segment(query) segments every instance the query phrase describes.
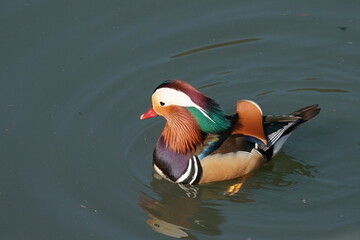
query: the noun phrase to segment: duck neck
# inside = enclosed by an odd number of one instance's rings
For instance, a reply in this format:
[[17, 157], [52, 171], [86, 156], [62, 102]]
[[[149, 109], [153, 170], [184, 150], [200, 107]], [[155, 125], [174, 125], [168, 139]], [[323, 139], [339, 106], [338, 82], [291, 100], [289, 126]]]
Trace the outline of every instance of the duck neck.
[[174, 153], [178, 153], [185, 154], [191, 152], [195, 152], [196, 148], [202, 145], [205, 138], [205, 135], [200, 128], [191, 113], [185, 109], [176, 111], [178, 112], [173, 115], [168, 119], [162, 134], [166, 147], [170, 148]]

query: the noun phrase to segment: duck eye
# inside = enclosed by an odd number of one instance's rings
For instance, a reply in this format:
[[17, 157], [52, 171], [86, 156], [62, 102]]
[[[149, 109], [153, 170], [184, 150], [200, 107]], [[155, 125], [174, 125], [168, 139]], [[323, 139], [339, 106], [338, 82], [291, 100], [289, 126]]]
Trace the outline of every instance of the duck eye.
[[165, 105], [165, 103], [161, 101], [160, 100], [160, 105], [163, 106]]

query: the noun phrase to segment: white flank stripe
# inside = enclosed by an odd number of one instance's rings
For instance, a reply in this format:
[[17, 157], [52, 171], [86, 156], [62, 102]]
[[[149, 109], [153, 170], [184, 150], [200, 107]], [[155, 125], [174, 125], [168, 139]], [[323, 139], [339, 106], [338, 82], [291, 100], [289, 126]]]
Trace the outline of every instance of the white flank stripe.
[[196, 180], [198, 173], [198, 167], [196, 159], [196, 156], [193, 157], [195, 166], [195, 172], [189, 184], [194, 184], [192, 183]]
[[183, 175], [182, 174], [180, 178], [176, 180], [176, 183], [180, 183], [184, 181], [185, 179], [189, 177], [191, 170], [191, 165], [192, 165], [191, 163], [192, 157], [189, 161], [187, 169]]
[[158, 168], [155, 164], [153, 166], [156, 172], [162, 177], [168, 180], [171, 180], [160, 170], [162, 169]]

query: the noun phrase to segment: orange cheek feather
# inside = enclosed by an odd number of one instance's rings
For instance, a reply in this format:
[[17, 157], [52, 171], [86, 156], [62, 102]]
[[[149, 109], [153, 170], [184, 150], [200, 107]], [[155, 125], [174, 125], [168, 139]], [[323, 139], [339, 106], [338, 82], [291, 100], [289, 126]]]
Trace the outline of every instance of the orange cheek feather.
[[203, 138], [204, 137], [200, 129], [192, 115], [185, 109], [181, 107], [174, 106], [170, 106], [166, 107], [162, 107], [160, 114], [166, 118], [167, 122], [164, 129], [163, 134], [166, 144], [175, 152], [181, 153], [186, 154], [184, 153], [195, 151], [196, 147], [202, 144]]

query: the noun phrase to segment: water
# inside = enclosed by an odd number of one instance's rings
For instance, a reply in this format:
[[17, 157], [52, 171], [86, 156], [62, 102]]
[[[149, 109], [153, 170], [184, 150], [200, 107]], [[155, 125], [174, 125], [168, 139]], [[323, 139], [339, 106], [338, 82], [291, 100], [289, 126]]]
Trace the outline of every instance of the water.
[[[357, 105], [360, 99], [359, 62], [359, 3], [355, 1], [258, 1], [120, 1], [2, 1], [0, 11], [0, 67], [0, 103], [1, 108], [0, 133], [0, 210], [0, 238], [5, 239], [168, 239], [172, 236], [201, 239], [358, 239], [360, 222], [359, 163], [360, 138], [357, 133], [360, 114]], [[319, 103], [322, 108], [320, 115], [303, 126], [291, 137], [280, 154], [270, 163], [247, 179], [238, 194], [225, 194], [228, 188], [236, 180], [183, 189], [154, 176], [151, 164], [152, 150], [165, 121], [157, 118], [140, 122], [139, 116], [149, 108], [152, 90], [164, 80], [173, 78], [185, 80], [220, 102], [226, 112], [233, 113], [237, 99], [251, 99], [259, 103], [265, 113], [274, 114], [288, 113], [306, 105]]]

